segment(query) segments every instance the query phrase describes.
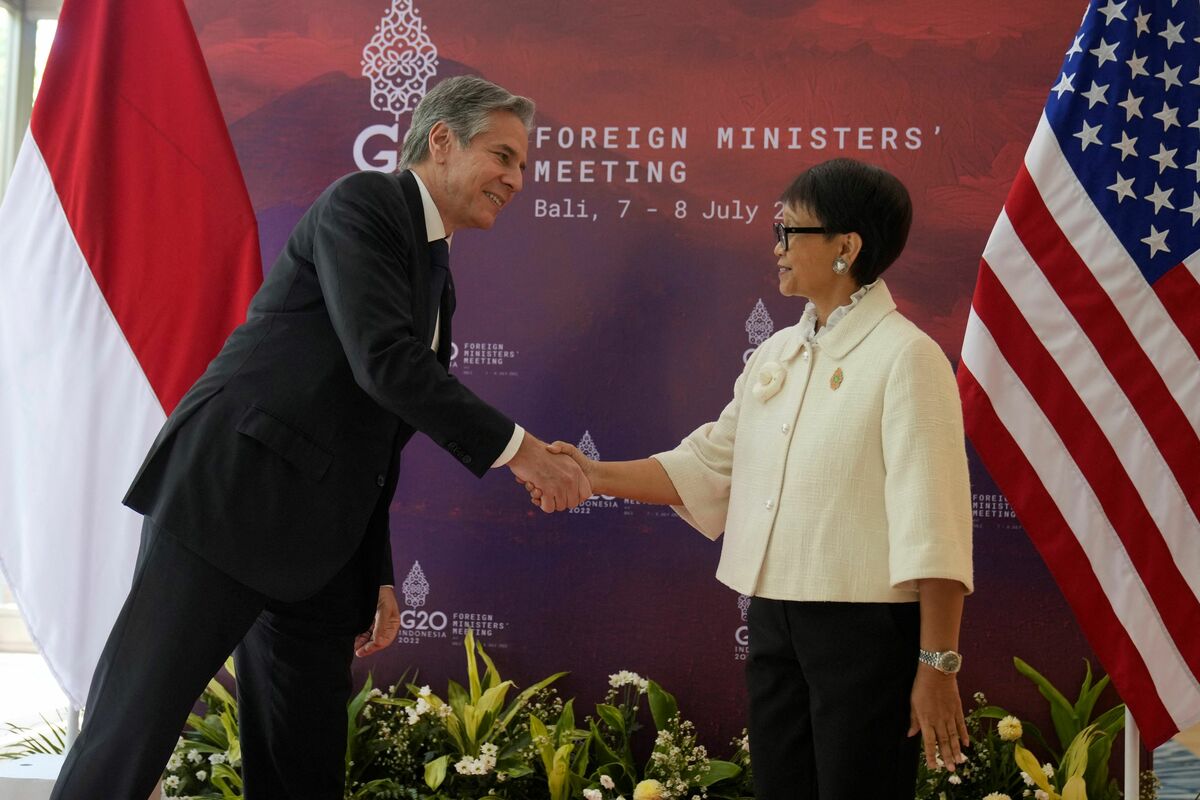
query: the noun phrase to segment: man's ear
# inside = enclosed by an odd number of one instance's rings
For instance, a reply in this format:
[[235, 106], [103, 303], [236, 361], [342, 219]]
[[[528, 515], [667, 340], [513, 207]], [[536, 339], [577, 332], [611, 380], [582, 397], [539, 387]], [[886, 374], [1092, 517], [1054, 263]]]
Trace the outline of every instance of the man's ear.
[[430, 155], [437, 164], [443, 164], [454, 144], [454, 134], [443, 121], [437, 121], [430, 130], [428, 143]]

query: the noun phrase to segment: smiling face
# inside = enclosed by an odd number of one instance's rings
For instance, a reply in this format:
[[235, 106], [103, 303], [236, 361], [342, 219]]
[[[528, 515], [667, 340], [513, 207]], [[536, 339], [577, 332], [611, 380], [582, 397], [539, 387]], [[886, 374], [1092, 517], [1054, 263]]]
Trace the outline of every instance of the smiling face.
[[[788, 250], [784, 250], [782, 244], [777, 243], [774, 250], [777, 260], [780, 293], [785, 296], [802, 296], [817, 302], [832, 294], [840, 294], [846, 281], [853, 282], [849, 275], [838, 275], [832, 268], [835, 259], [841, 256], [851, 263], [853, 258], [848, 249], [847, 240], [852, 234], [794, 234], [787, 234]], [[784, 206], [783, 224], [788, 227], [821, 227], [824, 223], [806, 209], [789, 206]]]
[[461, 228], [489, 229], [493, 225], [498, 214], [522, 188], [527, 152], [527, 130], [519, 118], [508, 111], [495, 111], [489, 117], [489, 129], [477, 135], [464, 147], [444, 123], [438, 122], [430, 132], [430, 159], [417, 168], [427, 186], [442, 217], [448, 235]]

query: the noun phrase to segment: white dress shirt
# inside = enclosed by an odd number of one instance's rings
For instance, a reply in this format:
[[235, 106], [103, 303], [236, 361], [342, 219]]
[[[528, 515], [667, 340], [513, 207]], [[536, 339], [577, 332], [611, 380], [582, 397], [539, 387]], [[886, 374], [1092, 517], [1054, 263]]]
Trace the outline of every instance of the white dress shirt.
[[[445, 226], [437, 207], [419, 175], [413, 172], [422, 200], [428, 243], [446, 238], [448, 247], [452, 238], [446, 235]], [[509, 443], [491, 467], [496, 468], [506, 465], [514, 456], [522, 443], [525, 432], [520, 425], [514, 423], [514, 430]], [[440, 308], [439, 308], [431, 347], [436, 352], [439, 346], [440, 326]]]

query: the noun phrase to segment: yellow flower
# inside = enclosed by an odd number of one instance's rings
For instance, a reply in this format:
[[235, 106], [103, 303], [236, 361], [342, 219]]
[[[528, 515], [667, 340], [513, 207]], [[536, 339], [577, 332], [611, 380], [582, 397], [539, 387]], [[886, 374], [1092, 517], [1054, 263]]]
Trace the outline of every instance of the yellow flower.
[[662, 800], [664, 793], [664, 788], [662, 784], [656, 780], [649, 779], [641, 782], [635, 787], [633, 796], [634, 800]]
[[1021, 738], [1023, 734], [1023, 730], [1020, 720], [1014, 716], [1009, 715], [1001, 719], [998, 724], [998, 731], [1002, 740], [1007, 741], [1015, 741]]

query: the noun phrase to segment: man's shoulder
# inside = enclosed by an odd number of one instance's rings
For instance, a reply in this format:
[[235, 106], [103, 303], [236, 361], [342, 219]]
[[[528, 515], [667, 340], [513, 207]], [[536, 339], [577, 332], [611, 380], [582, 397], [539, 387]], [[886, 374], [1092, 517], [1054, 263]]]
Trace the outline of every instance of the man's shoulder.
[[386, 173], [370, 170], [347, 173], [333, 181], [320, 196], [323, 201], [332, 198], [344, 199], [363, 196], [384, 198], [405, 203], [404, 193], [401, 188], [399, 173]]

